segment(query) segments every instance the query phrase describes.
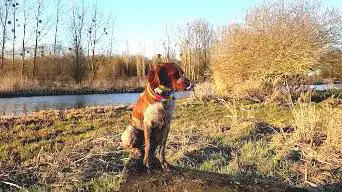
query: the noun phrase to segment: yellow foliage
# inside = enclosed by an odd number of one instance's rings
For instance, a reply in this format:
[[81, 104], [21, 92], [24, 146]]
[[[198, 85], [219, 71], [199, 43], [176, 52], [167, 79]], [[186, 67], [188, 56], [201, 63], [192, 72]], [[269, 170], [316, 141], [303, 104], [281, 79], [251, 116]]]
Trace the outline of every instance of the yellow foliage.
[[[212, 70], [214, 82], [219, 93], [224, 94], [230, 92], [234, 94], [243, 94], [244, 97], [251, 90], [262, 89], [266, 80], [280, 75], [303, 74], [307, 74], [309, 70], [318, 66], [321, 57], [336, 40], [329, 35], [334, 34], [334, 29], [327, 27], [329, 25], [324, 21], [332, 21], [325, 18], [321, 18], [322, 15], [329, 18], [337, 16], [327, 11], [321, 14], [321, 10], [319, 5], [301, 1], [279, 1], [274, 3], [266, 3], [248, 12], [243, 23], [228, 26], [223, 35], [223, 39], [217, 43], [214, 49]], [[245, 88], [241, 91], [241, 87]]]

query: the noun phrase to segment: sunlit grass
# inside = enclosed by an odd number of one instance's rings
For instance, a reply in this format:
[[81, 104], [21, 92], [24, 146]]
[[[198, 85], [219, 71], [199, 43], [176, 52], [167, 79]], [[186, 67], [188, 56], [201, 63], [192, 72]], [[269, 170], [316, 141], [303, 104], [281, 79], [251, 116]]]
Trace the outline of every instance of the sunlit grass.
[[[177, 105], [172, 124], [167, 146], [167, 159], [174, 165], [206, 171], [222, 173], [237, 177], [244, 177], [276, 179], [284, 181], [292, 185], [307, 186], [321, 186], [342, 181], [342, 175], [337, 173], [341, 170], [341, 124], [342, 110], [335, 102], [329, 101], [317, 104], [313, 103], [296, 103], [292, 106], [281, 106], [273, 104], [260, 104], [234, 100], [211, 99], [206, 101], [190, 98], [177, 101]], [[103, 189], [113, 192], [119, 188], [122, 167], [128, 156], [119, 146], [119, 136], [128, 123], [130, 111], [126, 106], [121, 108], [111, 107], [93, 107], [84, 109], [74, 109], [63, 111], [40, 112], [17, 118], [0, 118], [0, 156], [2, 160], [0, 164], [0, 175], [8, 175], [6, 180], [36, 191], [47, 189], [99, 191]], [[1, 187], [9, 187], [2, 183]]]

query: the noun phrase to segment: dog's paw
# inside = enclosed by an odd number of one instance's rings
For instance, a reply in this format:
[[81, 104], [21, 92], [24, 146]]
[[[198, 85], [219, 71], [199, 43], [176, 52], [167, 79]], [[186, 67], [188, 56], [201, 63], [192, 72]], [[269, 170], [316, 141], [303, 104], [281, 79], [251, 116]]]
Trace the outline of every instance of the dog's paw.
[[152, 174], [152, 167], [149, 159], [145, 158], [144, 157], [143, 163], [146, 168], [147, 173], [148, 175]]
[[160, 162], [163, 170], [166, 171], [171, 171], [173, 167], [171, 164], [164, 160], [163, 162]]
[[146, 169], [146, 173], [149, 175], [151, 175], [153, 172], [151, 165], [147, 164], [145, 165]]
[[143, 170], [143, 163], [142, 159], [131, 158], [125, 163], [125, 167], [128, 169], [133, 171], [134, 172], [141, 172], [139, 171]]
[[140, 149], [136, 148], [133, 148], [129, 150], [130, 156], [133, 158], [138, 159], [142, 158], [143, 155]]
[[146, 173], [149, 175], [151, 175], [153, 172], [151, 168], [147, 168]]

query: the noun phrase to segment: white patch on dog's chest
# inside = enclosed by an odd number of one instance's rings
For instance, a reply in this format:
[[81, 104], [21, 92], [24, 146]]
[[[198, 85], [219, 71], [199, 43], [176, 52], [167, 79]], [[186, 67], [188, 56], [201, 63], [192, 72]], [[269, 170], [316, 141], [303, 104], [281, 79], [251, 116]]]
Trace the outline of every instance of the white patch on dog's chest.
[[144, 124], [147, 125], [152, 125], [152, 123], [159, 125], [157, 126], [162, 126], [166, 124], [170, 123], [172, 116], [174, 108], [175, 102], [174, 100], [171, 100], [167, 103], [157, 102], [152, 104], [147, 107], [144, 113]]

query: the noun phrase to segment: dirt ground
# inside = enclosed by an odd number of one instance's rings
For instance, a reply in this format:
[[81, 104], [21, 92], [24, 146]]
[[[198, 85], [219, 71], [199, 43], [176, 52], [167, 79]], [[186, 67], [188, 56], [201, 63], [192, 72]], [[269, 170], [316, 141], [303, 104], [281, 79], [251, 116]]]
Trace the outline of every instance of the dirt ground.
[[173, 171], [167, 172], [159, 170], [154, 172], [150, 175], [144, 172], [136, 173], [132, 173], [127, 176], [126, 181], [122, 182], [120, 187], [120, 191], [125, 192], [139, 191], [140, 192], [176, 192], [180, 191], [187, 192], [197, 192], [201, 191], [220, 192], [303, 192], [307, 190], [290, 187], [279, 181], [273, 181], [250, 178], [238, 179], [228, 175], [183, 168], [179, 167], [174, 167]]

